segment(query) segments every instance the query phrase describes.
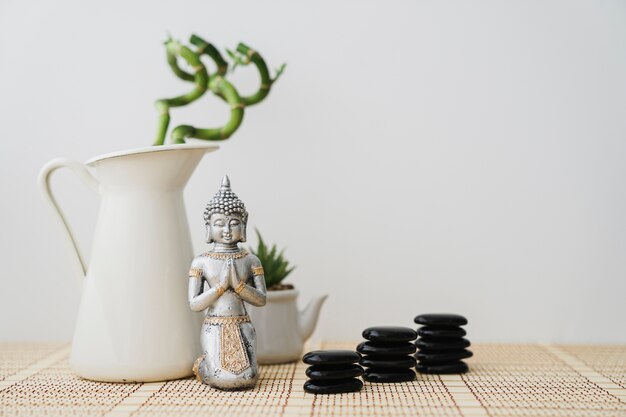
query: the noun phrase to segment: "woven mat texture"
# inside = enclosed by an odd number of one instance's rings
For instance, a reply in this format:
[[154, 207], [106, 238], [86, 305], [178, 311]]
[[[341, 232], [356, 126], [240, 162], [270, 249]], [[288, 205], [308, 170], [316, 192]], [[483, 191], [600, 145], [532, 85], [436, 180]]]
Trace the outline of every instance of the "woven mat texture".
[[[311, 416], [537, 416], [626, 417], [626, 346], [498, 345], [479, 344], [471, 347], [475, 357], [468, 360], [470, 372], [463, 375], [417, 375], [417, 379], [411, 383], [388, 384], [365, 383], [363, 390], [357, 393], [333, 395], [312, 395], [303, 392], [306, 364], [297, 363], [261, 367], [261, 378], [255, 390], [236, 392], [221, 392], [204, 385], [192, 378], [161, 383], [138, 384], [116, 384], [87, 381], [72, 374], [68, 366], [69, 345], [64, 344], [0, 344], [0, 416], [167, 416], [244, 416], [249, 417], [272, 416], [298, 417]], [[357, 343], [335, 342], [321, 342], [309, 347], [313, 349], [354, 349]]]

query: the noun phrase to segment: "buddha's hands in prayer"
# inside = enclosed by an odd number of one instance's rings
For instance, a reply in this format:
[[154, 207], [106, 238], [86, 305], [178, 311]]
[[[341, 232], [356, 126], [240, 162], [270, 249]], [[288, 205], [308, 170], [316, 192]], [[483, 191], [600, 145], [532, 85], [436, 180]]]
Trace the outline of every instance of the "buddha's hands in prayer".
[[238, 276], [233, 260], [229, 260], [230, 264], [230, 275], [229, 273], [230, 279], [230, 284], [233, 289], [237, 289], [241, 282]]
[[229, 281], [230, 283], [229, 277], [231, 272], [230, 269], [230, 262], [232, 262], [232, 260], [230, 260], [224, 264], [221, 271], [219, 281], [219, 285], [225, 290], [229, 288]]

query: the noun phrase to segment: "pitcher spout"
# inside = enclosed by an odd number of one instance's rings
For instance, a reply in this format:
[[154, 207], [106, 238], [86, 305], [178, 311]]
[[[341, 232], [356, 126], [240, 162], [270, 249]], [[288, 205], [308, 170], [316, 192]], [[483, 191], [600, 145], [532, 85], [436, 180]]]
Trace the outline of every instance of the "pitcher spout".
[[322, 306], [328, 295], [324, 295], [319, 297], [318, 297], [311, 300], [304, 310], [300, 312], [299, 321], [299, 331], [303, 342], [309, 339], [315, 329], [319, 316]]

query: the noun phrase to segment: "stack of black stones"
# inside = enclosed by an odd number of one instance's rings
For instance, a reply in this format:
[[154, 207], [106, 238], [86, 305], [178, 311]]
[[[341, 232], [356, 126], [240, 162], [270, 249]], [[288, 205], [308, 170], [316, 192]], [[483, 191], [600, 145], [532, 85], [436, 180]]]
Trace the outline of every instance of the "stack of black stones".
[[460, 327], [468, 323], [465, 317], [454, 314], [422, 314], [414, 318], [416, 324], [424, 325], [416, 330], [419, 337], [415, 344], [418, 350], [415, 356], [418, 361], [416, 368], [418, 372], [430, 374], [451, 374], [464, 373], [468, 371], [468, 365], [461, 360], [472, 356], [472, 352], [466, 349], [470, 345], [470, 341], [465, 338], [467, 332]]
[[412, 342], [417, 336], [416, 331], [410, 328], [393, 326], [379, 326], [365, 329], [362, 334], [367, 341], [360, 343], [357, 347], [357, 351], [364, 355], [360, 362], [365, 368], [363, 379], [369, 382], [380, 383], [403, 382], [415, 380], [415, 373], [413, 369], [416, 365], [416, 359], [412, 355], [417, 349]]
[[357, 352], [345, 350], [319, 350], [306, 353], [303, 357], [303, 362], [310, 365], [306, 370], [306, 374], [309, 379], [304, 385], [304, 390], [310, 393], [317, 394], [333, 394], [359, 391], [363, 386], [363, 382], [357, 378], [363, 375], [363, 368], [356, 363], [361, 359], [361, 355]]

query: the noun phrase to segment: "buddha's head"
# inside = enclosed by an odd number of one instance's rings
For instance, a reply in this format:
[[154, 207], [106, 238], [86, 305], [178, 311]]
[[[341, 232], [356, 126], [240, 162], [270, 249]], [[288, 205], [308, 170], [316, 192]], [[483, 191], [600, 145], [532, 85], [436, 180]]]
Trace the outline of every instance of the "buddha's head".
[[204, 218], [207, 229], [207, 243], [235, 244], [246, 241], [246, 228], [248, 215], [243, 202], [231, 191], [229, 178], [224, 175], [220, 189], [208, 204], [204, 213]]

